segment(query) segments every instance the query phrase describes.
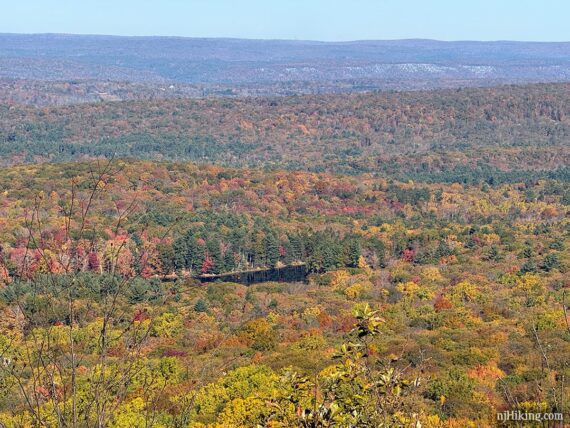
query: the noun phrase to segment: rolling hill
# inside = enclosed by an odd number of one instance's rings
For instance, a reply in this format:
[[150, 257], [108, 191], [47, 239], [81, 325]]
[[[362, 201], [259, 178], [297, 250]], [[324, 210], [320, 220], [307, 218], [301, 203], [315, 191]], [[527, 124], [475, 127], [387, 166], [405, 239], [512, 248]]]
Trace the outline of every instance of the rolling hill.
[[315, 95], [269, 98], [223, 98], [112, 102], [48, 108], [0, 105], [0, 144], [3, 165], [28, 162], [64, 161], [102, 157], [126, 157], [161, 160], [186, 160], [235, 166], [258, 166], [355, 174], [366, 173], [395, 178], [434, 181], [514, 181], [548, 175], [567, 176], [570, 133], [570, 84], [540, 84], [525, 86], [507, 86], [498, 88], [335, 95]]
[[[88, 96], [79, 97], [82, 91], [76, 85], [81, 82], [122, 81], [111, 89], [112, 95], [121, 99], [144, 98], [151, 96], [170, 97], [216, 95], [283, 95], [330, 92], [360, 92], [376, 89], [403, 90], [496, 85], [510, 83], [570, 81], [570, 43], [492, 42], [447, 42], [428, 40], [363, 41], [338, 43], [305, 41], [178, 38], [172, 37], [130, 37], [47, 34], [28, 35], [0, 34], [0, 77], [4, 91], [9, 90], [17, 97], [13, 81], [43, 82], [43, 91], [61, 94], [56, 103], [98, 100], [98, 93], [108, 91], [95, 86]], [[71, 83], [67, 90], [75, 93], [76, 97], [67, 97], [55, 82]], [[127, 92], [123, 91], [125, 82], [131, 83]]]

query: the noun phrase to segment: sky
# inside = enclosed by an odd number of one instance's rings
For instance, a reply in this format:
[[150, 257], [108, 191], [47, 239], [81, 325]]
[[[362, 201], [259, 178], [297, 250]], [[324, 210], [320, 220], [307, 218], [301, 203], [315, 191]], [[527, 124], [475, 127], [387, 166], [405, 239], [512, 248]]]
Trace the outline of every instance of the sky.
[[570, 41], [570, 0], [0, 0], [0, 33], [65, 33], [152, 36], [227, 37], [263, 39], [289, 39], [335, 41], [382, 39], [425, 38], [443, 40], [509, 40], [532, 41]]

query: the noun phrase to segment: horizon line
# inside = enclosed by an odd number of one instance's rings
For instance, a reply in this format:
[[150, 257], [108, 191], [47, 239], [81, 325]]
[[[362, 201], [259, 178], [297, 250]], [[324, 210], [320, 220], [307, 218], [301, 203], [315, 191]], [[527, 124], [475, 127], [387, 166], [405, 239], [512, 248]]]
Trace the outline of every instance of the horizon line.
[[362, 39], [340, 40], [322, 40], [314, 39], [260, 38], [218, 36], [214, 37], [196, 36], [164, 35], [126, 35], [95, 33], [76, 33], [54, 32], [23, 33], [15, 32], [0, 32], [0, 36], [57, 36], [80, 37], [94, 37], [125, 38], [138, 39], [142, 38], [151, 39], [181, 39], [204, 40], [221, 40], [275, 42], [295, 42], [304, 43], [337, 44], [363, 43], [372, 42], [394, 42], [417, 41], [422, 41], [442, 43], [523, 43], [546, 44], [569, 44], [570, 40], [564, 41], [542, 41], [530, 40], [496, 39], [490, 40], [460, 39], [448, 40], [417, 37], [388, 39]]

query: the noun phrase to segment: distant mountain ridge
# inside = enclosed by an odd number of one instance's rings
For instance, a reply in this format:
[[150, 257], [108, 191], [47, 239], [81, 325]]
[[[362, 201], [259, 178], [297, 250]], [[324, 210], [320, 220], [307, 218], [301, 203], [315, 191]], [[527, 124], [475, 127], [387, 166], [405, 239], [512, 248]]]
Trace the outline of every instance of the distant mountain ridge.
[[333, 82], [332, 89], [347, 82], [356, 87], [362, 82], [372, 89], [417, 89], [418, 81], [426, 82], [419, 88], [487, 85], [491, 82], [512, 83], [570, 81], [570, 42], [489, 42], [414, 40], [327, 42], [272, 40], [212, 39], [168, 37], [134, 37], [45, 34], [30, 35], [12, 34], [0, 34], [0, 79], [21, 79], [45, 81], [70, 81], [81, 80], [134, 82], [140, 83], [243, 86], [296, 84], [291, 93], [303, 93], [301, 82], [314, 83]]

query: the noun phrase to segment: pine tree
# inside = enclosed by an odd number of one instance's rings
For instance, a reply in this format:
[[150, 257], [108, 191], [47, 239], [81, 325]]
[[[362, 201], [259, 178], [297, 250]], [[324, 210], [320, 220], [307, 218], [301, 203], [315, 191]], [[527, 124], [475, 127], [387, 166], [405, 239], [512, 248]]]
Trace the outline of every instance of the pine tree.
[[172, 245], [162, 244], [162, 243], [157, 245], [157, 249], [158, 255], [162, 269], [162, 274], [167, 275], [171, 273], [175, 270], [175, 253]]
[[353, 238], [349, 239], [346, 245], [347, 261], [347, 265], [350, 267], [358, 267], [359, 261], [361, 254], [361, 248], [360, 243], [357, 239]]
[[253, 261], [254, 266], [263, 266], [266, 261], [265, 246], [264, 237], [262, 232], [258, 231], [255, 235], [252, 243]]
[[177, 272], [186, 268], [190, 268], [190, 261], [188, 257], [188, 247], [187, 242], [184, 238], [180, 238], [175, 240], [173, 244], [174, 258], [174, 266]]
[[537, 271], [537, 267], [535, 262], [532, 260], [528, 260], [521, 266], [520, 271], [522, 274], [527, 273], [533, 273]]
[[206, 302], [202, 299], [199, 299], [194, 306], [194, 311], [197, 312], [207, 312], [208, 310], [208, 306]]
[[230, 272], [234, 270], [235, 270], [235, 259], [234, 252], [232, 248], [228, 248], [225, 252], [223, 257], [223, 261], [224, 271], [226, 272]]
[[496, 245], [492, 245], [489, 249], [487, 253], [484, 257], [485, 260], [494, 261], [498, 261], [502, 259], [502, 257], [497, 246]]
[[446, 241], [440, 239], [438, 247], [436, 251], [435, 255], [438, 260], [443, 257], [447, 257], [453, 254], [453, 252], [448, 245]]
[[552, 270], [553, 269], [559, 269], [561, 264], [558, 255], [554, 253], [551, 253], [546, 256], [541, 264], [541, 268], [546, 271], [548, 272]]
[[369, 243], [370, 250], [374, 253], [376, 260], [377, 267], [381, 267], [384, 268], [386, 264], [385, 257], [385, 245], [380, 239], [376, 238], [372, 238]]
[[287, 263], [291, 263], [295, 261], [303, 261], [305, 258], [305, 245], [304, 241], [302, 237], [296, 234], [288, 235], [288, 244], [286, 248], [287, 252], [286, 253], [286, 257]]
[[218, 274], [225, 272], [224, 265], [224, 260], [222, 256], [221, 249], [220, 241], [217, 239], [213, 239], [208, 242], [207, 247], [211, 263], [212, 263], [212, 269], [211, 269], [213, 273]]
[[188, 261], [188, 267], [193, 270], [197, 270], [201, 268], [205, 260], [207, 251], [206, 246], [204, 240], [193, 235], [188, 237], [187, 243], [187, 247], [188, 251], [186, 257]]
[[265, 235], [264, 242], [264, 247], [265, 257], [266, 263], [268, 267], [275, 267], [280, 258], [278, 241], [274, 234], [275, 233], [270, 232]]

